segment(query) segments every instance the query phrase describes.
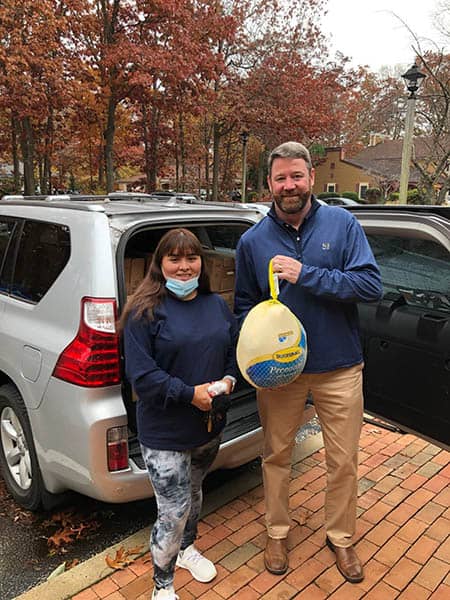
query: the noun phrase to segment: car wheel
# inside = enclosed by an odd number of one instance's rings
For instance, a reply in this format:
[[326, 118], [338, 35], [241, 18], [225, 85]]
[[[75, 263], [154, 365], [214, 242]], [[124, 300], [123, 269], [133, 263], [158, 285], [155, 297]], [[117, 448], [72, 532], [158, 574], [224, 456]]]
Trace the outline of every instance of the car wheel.
[[40, 505], [43, 492], [43, 487], [28, 416], [26, 408], [18, 391], [14, 386], [8, 384], [0, 387], [0, 467], [8, 490], [17, 503], [29, 510], [36, 510]]

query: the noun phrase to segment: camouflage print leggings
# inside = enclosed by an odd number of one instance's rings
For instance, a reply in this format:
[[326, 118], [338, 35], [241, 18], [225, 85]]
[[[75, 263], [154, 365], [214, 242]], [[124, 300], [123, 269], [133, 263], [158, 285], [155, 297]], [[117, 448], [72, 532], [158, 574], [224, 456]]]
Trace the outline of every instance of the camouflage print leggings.
[[149, 449], [141, 444], [141, 450], [155, 495], [158, 511], [157, 519], [153, 527], [150, 539], [150, 547], [154, 568], [154, 580], [157, 588], [166, 587], [173, 584], [175, 564], [178, 553], [193, 543], [197, 534], [197, 527], [202, 504], [202, 483], [218, 452], [220, 441], [219, 436], [203, 446], [184, 451], [177, 451]]

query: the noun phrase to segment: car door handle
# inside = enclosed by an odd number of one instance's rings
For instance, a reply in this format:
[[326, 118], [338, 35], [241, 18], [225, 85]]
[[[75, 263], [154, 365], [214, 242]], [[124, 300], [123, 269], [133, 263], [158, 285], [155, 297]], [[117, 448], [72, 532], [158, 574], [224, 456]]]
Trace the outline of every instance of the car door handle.
[[430, 313], [426, 313], [419, 318], [417, 332], [418, 336], [426, 339], [434, 341], [438, 336], [440, 332], [448, 320], [446, 316], [435, 314]]

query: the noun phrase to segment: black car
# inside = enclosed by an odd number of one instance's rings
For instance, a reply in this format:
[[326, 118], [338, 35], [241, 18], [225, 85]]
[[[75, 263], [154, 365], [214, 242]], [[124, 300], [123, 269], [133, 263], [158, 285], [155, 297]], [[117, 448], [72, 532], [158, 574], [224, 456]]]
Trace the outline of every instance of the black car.
[[380, 302], [359, 305], [359, 313], [365, 359], [365, 407], [367, 411], [397, 424], [401, 429], [414, 432], [446, 447], [450, 447], [450, 207], [369, 205], [350, 208], [364, 228], [381, 271], [384, 290], [384, 297]]

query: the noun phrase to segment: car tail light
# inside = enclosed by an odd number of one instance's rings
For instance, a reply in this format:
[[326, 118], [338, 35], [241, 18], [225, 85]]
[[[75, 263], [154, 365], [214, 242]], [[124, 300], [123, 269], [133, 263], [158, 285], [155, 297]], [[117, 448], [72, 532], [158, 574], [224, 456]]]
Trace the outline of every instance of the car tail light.
[[54, 369], [53, 376], [68, 382], [85, 387], [100, 387], [117, 384], [120, 380], [119, 341], [115, 326], [116, 318], [116, 301], [112, 299], [92, 298], [86, 297], [81, 299], [81, 313], [79, 329], [75, 338], [64, 350], [60, 356]]
[[128, 467], [128, 444], [127, 427], [125, 426], [111, 428], [107, 432], [107, 449], [108, 471], [117, 471], [129, 468]]

